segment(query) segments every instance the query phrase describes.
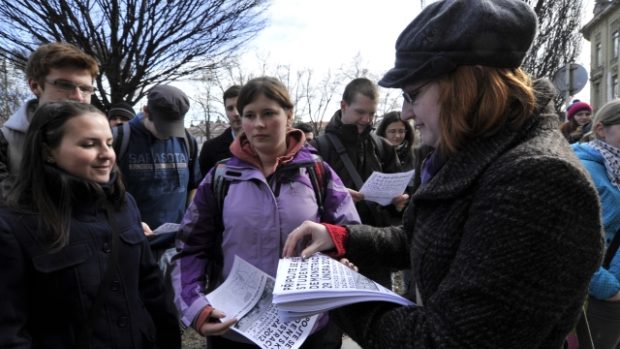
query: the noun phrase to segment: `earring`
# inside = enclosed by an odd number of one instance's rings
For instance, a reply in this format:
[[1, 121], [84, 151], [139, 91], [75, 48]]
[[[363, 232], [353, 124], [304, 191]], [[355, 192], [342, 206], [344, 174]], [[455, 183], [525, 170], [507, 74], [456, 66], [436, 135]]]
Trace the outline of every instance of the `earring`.
[[48, 157], [46, 160], [47, 163], [54, 163], [54, 158], [52, 157]]

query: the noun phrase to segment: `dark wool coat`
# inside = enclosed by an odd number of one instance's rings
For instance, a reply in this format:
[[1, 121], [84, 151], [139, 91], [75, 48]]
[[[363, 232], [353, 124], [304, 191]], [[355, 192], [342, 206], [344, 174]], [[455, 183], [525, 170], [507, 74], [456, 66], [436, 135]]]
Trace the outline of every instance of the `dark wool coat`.
[[[598, 198], [591, 181], [558, 129], [557, 117], [549, 106], [519, 130], [504, 128], [492, 137], [471, 140], [452, 156], [427, 184], [417, 189], [404, 217], [404, 226], [387, 228], [364, 226], [348, 226], [349, 236], [346, 244], [347, 256], [354, 262], [373, 255], [375, 263], [404, 268], [409, 262], [424, 305], [408, 308], [382, 303], [361, 303], [330, 312], [342, 329], [364, 348], [470, 348], [509, 349], [560, 348], [566, 335], [575, 324], [585, 297], [590, 278], [600, 263], [603, 246]], [[552, 94], [539, 95], [539, 105], [546, 105]]]
[[[106, 217], [105, 210], [87, 202], [82, 202], [84, 206], [76, 207], [71, 221], [70, 242], [59, 251], [51, 254], [45, 246], [37, 223], [38, 215], [17, 212], [9, 209], [0, 209], [0, 321], [0, 348], [76, 348], [75, 340], [88, 316], [100, 283], [106, 272], [111, 251], [111, 229]], [[164, 299], [164, 287], [158, 266], [155, 262], [141, 228], [139, 214], [133, 199], [129, 194], [126, 208], [114, 215], [120, 236], [118, 262], [101, 312], [94, 324], [91, 348], [180, 348], [179, 326], [174, 312]]]

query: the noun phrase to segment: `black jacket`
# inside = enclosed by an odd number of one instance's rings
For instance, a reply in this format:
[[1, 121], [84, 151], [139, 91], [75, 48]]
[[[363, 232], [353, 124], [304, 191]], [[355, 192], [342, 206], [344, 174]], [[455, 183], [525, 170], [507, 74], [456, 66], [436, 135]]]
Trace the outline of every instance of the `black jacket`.
[[[38, 225], [38, 215], [4, 208], [0, 210], [0, 296], [0, 348], [75, 348], [76, 338], [87, 318], [97, 293], [99, 285], [107, 269], [111, 243], [111, 229], [104, 209], [95, 204], [94, 200], [87, 200], [74, 209], [68, 245], [51, 254], [44, 243], [43, 230]], [[142, 230], [138, 210], [132, 197], [128, 193], [125, 208], [114, 214], [120, 237], [118, 263], [100, 315], [95, 323], [90, 348], [180, 348], [179, 326], [174, 312], [165, 301], [162, 279]]]
[[232, 155], [229, 148], [234, 139], [232, 135], [232, 129], [229, 127], [220, 135], [204, 142], [199, 155], [200, 170], [203, 176], [207, 174], [210, 169], [219, 161], [231, 157]]
[[[343, 124], [341, 120], [341, 112], [339, 109], [333, 116], [324, 132], [334, 134], [341, 142], [363, 182], [375, 171], [387, 173], [395, 173], [401, 170], [399, 161], [395, 151], [388, 141], [381, 137], [372, 134], [370, 125], [360, 135], [355, 124]], [[337, 152], [326, 139], [324, 134], [310, 143], [318, 150], [320, 155], [335, 171], [341, 179], [346, 187], [356, 190], [360, 189], [355, 184]], [[362, 223], [377, 226], [389, 226], [391, 214], [389, 209], [368, 201], [363, 201], [356, 204]], [[381, 145], [375, 144], [381, 141]], [[322, 145], [331, 145], [326, 147]]]

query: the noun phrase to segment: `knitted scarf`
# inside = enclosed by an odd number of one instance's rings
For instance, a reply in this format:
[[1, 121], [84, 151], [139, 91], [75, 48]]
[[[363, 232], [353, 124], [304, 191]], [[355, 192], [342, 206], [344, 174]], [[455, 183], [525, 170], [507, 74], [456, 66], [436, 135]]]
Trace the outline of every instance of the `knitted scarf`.
[[604, 164], [607, 172], [608, 177], [613, 185], [620, 189], [620, 149], [609, 144], [603, 141], [597, 139], [590, 142], [591, 146], [598, 151], [602, 156], [604, 160]]

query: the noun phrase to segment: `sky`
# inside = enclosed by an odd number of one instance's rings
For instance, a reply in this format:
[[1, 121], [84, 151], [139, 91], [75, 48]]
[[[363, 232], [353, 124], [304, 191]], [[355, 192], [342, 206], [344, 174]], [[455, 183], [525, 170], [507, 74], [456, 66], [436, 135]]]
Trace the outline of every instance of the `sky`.
[[[399, 34], [421, 10], [421, 0], [410, 0], [272, 0], [272, 4], [267, 14], [269, 24], [246, 48], [241, 60], [244, 67], [259, 69], [256, 62], [267, 61], [271, 67], [279, 64], [288, 65], [295, 69], [311, 68], [319, 72], [329, 69], [335, 70], [344, 65], [351, 63], [357, 54], [361, 57], [363, 66], [379, 76], [391, 68], [394, 61], [394, 44]], [[583, 65], [589, 70], [589, 43], [583, 39], [582, 54], [576, 62]], [[582, 26], [591, 19], [594, 0], [582, 0], [585, 6]], [[575, 97], [589, 102], [589, 85], [588, 85]], [[339, 101], [335, 101], [333, 109], [337, 109]], [[433, 0], [425, 0], [426, 5]]]
[[394, 61], [394, 46], [397, 36], [420, 11], [420, 1], [384, 0], [388, 3], [379, 7], [377, 0], [273, 0], [267, 15], [270, 23], [247, 48], [244, 58], [250, 62], [257, 57], [267, 57], [270, 65], [282, 64], [300, 68], [312, 68], [318, 70], [336, 69], [342, 65], [351, 62], [358, 53], [367, 67], [379, 74], [388, 70]]

